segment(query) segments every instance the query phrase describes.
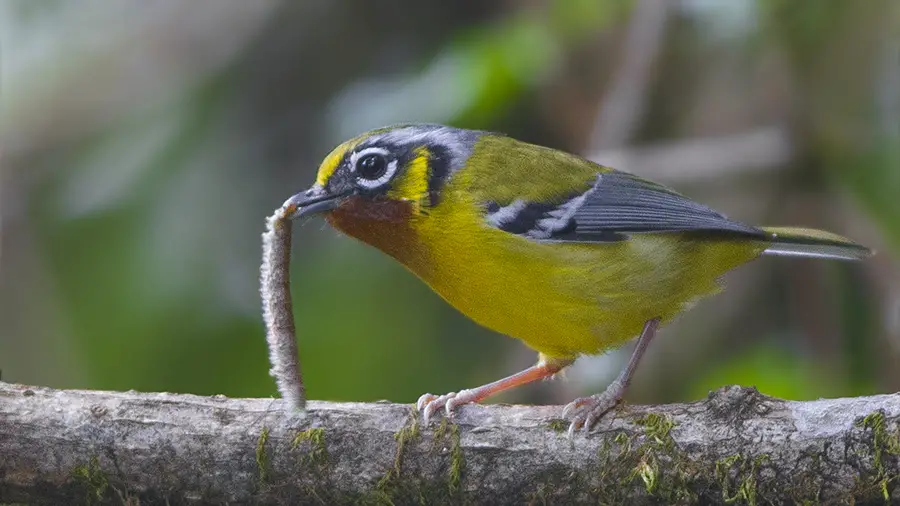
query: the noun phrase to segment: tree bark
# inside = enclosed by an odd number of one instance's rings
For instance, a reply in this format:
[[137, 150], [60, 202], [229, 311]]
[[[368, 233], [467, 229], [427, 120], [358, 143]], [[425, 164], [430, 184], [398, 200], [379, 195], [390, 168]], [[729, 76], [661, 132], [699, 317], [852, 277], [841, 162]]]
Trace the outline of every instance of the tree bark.
[[288, 418], [281, 409], [281, 401], [152, 393], [58, 390], [0, 383], [0, 503], [59, 504], [102, 503], [125, 504], [360, 504], [656, 504], [881, 503], [900, 500], [900, 428], [900, 395], [794, 402], [767, 397], [750, 388], [725, 387], [699, 402], [659, 406], [627, 406], [605, 417], [591, 433], [568, 439], [558, 406], [465, 406], [450, 420], [421, 425], [411, 406], [398, 404], [310, 402], [306, 419]]

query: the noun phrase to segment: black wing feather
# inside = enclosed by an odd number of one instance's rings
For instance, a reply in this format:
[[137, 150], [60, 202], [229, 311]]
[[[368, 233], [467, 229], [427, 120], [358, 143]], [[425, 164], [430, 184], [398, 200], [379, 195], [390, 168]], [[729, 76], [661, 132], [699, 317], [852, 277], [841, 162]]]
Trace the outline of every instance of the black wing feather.
[[720, 213], [706, 206], [693, 201], [665, 187], [623, 172], [614, 171], [600, 175], [596, 184], [573, 216], [576, 223], [576, 233], [585, 234], [610, 231], [625, 233], [633, 232], [726, 231], [756, 235], [763, 235], [761, 230], [729, 219]]
[[522, 207], [522, 218], [509, 221], [499, 228], [540, 240], [594, 242], [618, 241], [627, 238], [627, 234], [655, 232], [704, 232], [759, 236], [763, 237], [765, 233], [761, 230], [729, 219], [715, 210], [691, 200], [665, 187], [624, 172], [613, 171], [598, 175], [595, 185], [585, 193], [571, 196], [562, 203], [555, 205], [528, 203]]

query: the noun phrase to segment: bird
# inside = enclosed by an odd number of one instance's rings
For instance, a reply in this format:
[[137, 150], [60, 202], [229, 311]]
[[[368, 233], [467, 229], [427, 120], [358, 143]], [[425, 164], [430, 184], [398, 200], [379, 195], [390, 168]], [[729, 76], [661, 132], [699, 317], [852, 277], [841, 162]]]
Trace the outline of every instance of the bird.
[[661, 184], [555, 149], [521, 141], [500, 133], [424, 123], [405, 123], [371, 130], [338, 145], [322, 160], [313, 185], [285, 201], [291, 219], [320, 215], [334, 228], [393, 257], [465, 316], [484, 327], [519, 340], [538, 353], [537, 363], [523, 371], [484, 385], [442, 395], [422, 394], [416, 406], [426, 421], [442, 408], [448, 417], [461, 405], [479, 402], [499, 392], [557, 375], [581, 356], [601, 354], [636, 338], [636, 346], [622, 372], [603, 392], [573, 400], [561, 413], [569, 422], [569, 435], [580, 429], [587, 431], [605, 414], [621, 402], [640, 361], [659, 328], [699, 300], [720, 291], [722, 274], [763, 254], [858, 261], [873, 253], [867, 248], [831, 232], [797, 227], [757, 227], [738, 222]]

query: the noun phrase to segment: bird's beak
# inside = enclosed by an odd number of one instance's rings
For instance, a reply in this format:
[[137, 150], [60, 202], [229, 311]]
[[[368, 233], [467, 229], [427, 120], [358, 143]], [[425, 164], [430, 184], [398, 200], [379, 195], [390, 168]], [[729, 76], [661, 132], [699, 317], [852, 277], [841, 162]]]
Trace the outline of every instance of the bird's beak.
[[306, 191], [297, 194], [291, 197], [283, 204], [283, 208], [287, 208], [287, 218], [291, 220], [301, 217], [325, 213], [339, 207], [348, 195], [348, 193], [333, 194], [328, 193], [320, 187], [316, 186]]

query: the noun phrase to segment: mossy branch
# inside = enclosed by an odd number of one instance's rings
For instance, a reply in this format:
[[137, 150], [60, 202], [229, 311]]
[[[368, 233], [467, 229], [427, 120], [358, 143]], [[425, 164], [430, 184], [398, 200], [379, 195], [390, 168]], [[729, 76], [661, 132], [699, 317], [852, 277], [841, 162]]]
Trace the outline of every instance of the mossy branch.
[[568, 439], [558, 418], [560, 407], [464, 406], [454, 419], [423, 426], [410, 406], [386, 403], [345, 403], [311, 402], [307, 419], [288, 418], [277, 400], [47, 389], [0, 383], [0, 503], [71, 504], [181, 504], [185, 503], [320, 504], [660, 504], [879, 503], [900, 501], [900, 395], [797, 402], [778, 400], [746, 388], [726, 387], [697, 403], [656, 406], [628, 406], [601, 421], [592, 434]]

